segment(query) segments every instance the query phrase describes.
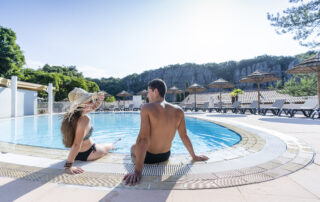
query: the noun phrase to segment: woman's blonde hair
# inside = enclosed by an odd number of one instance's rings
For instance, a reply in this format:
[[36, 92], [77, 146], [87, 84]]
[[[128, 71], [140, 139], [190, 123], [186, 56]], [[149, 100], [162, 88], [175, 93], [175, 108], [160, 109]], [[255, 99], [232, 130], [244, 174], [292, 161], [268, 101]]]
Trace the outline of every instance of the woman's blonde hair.
[[61, 132], [63, 136], [63, 144], [68, 148], [72, 147], [74, 140], [77, 127], [77, 124], [79, 119], [82, 115], [83, 109], [83, 107], [79, 107], [71, 113], [73, 114], [68, 113], [64, 114], [61, 126]]

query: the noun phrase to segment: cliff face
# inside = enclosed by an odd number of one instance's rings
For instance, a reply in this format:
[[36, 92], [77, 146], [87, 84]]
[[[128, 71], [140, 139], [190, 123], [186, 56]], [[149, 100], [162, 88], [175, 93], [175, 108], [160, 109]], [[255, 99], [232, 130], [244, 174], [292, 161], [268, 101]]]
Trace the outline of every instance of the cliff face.
[[[202, 64], [202, 65], [190, 63], [173, 65], [151, 71], [147, 71], [141, 74], [130, 75], [122, 79], [122, 81], [129, 91], [135, 92], [142, 88], [146, 88], [148, 82], [155, 78], [161, 78], [166, 82], [168, 87], [176, 86], [180, 89], [184, 90], [189, 85], [196, 83], [205, 86], [219, 78], [225, 79], [235, 84], [237, 88], [250, 89], [256, 87], [255, 84], [240, 84], [239, 80], [258, 69], [267, 72], [272, 73], [281, 78], [283, 82], [287, 80], [292, 76], [284, 72], [300, 61], [295, 57], [286, 57], [264, 56], [260, 56], [253, 59], [243, 60], [239, 62], [231, 61], [217, 64], [215, 63]], [[260, 87], [265, 88], [272, 83], [265, 83]], [[218, 89], [209, 89], [209, 91], [215, 91]]]

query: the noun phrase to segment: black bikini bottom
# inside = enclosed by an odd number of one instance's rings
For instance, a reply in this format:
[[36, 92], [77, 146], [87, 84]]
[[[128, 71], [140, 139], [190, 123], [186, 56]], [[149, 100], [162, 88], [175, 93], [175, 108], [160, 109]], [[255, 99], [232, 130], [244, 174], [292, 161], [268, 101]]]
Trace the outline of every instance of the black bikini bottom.
[[161, 162], [166, 161], [169, 159], [170, 155], [170, 149], [168, 152], [164, 153], [157, 154], [153, 154], [147, 151], [146, 154], [146, 156], [144, 162], [146, 164], [152, 164]]
[[88, 157], [92, 151], [96, 151], [96, 148], [94, 143], [87, 151], [83, 152], [79, 152], [75, 159], [75, 160], [86, 161], [87, 161]]

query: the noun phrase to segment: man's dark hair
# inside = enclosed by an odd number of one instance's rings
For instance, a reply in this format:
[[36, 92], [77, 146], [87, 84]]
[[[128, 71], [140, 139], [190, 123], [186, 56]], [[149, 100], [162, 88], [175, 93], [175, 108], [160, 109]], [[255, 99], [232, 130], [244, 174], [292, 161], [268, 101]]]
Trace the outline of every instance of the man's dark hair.
[[154, 89], [157, 89], [159, 93], [159, 94], [163, 99], [167, 91], [167, 87], [165, 83], [162, 79], [155, 79], [153, 80], [148, 83], [148, 87], [150, 87], [154, 92]]

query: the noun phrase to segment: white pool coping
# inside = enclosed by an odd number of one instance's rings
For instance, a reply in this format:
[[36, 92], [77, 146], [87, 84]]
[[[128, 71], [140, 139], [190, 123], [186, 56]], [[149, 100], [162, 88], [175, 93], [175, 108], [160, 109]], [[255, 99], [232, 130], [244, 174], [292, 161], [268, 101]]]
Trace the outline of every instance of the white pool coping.
[[[172, 155], [167, 164], [151, 165], [145, 165], [143, 170], [144, 174], [151, 177], [144, 177], [145, 183], [139, 187], [145, 189], [195, 189], [227, 187], [260, 182], [271, 180], [291, 173], [303, 168], [312, 162], [314, 158], [314, 150], [304, 142], [298, 139], [273, 130], [233, 120], [220, 118], [211, 114], [203, 113], [186, 113], [186, 116], [231, 126], [240, 130], [246, 131], [254, 136], [253, 141], [258, 141], [257, 147], [253, 148], [240, 146], [230, 147], [216, 151], [204, 153], [210, 158], [207, 162], [192, 162], [189, 155]], [[86, 172], [83, 174], [71, 177], [67, 176], [58, 178], [52, 177], [56, 182], [69, 184], [72, 183], [95, 186], [106, 184], [111, 187], [122, 181], [120, 177], [132, 171], [134, 166], [130, 160], [128, 160], [128, 155], [120, 154], [109, 154], [111, 161], [105, 162], [96, 161], [94, 162], [82, 162], [76, 161], [73, 165], [82, 167]], [[48, 175], [47, 170], [58, 170], [63, 173], [63, 165], [66, 159], [54, 159], [36, 156], [25, 155], [20, 153], [8, 152], [6, 153], [0, 153], [0, 163], [7, 163], [11, 176], [16, 176], [15, 172], [24, 172], [24, 167], [36, 170], [43, 169]], [[171, 180], [172, 176], [176, 181], [166, 180], [162, 181], [164, 175]], [[39, 180], [43, 174], [39, 177], [31, 175]], [[95, 179], [97, 176], [98, 173], [98, 178], [92, 181], [89, 179]], [[114, 163], [111, 157], [115, 157]], [[16, 171], [14, 167], [18, 167]], [[84, 177], [87, 175], [91, 177]]]

